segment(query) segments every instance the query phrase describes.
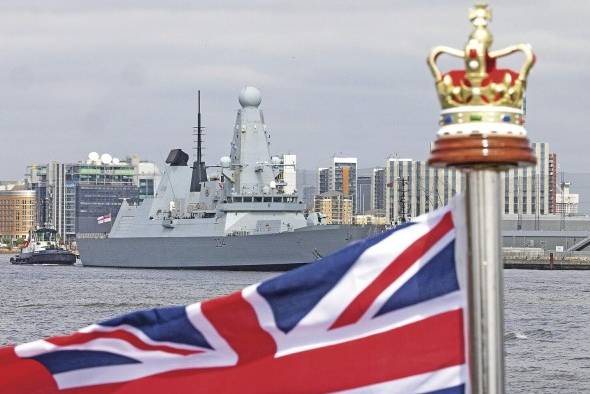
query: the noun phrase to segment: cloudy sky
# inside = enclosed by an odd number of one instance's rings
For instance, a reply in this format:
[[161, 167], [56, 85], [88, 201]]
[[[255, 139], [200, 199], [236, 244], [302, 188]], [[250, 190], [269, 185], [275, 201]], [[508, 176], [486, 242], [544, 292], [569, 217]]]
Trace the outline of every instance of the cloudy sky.
[[[471, 29], [466, 12], [472, 2], [455, 0], [359, 1], [204, 0], [126, 1], [1, 0], [0, 13], [0, 179], [21, 178], [27, 163], [83, 160], [91, 150], [122, 157], [134, 153], [151, 160], [163, 162], [170, 148], [181, 147], [190, 152], [196, 107], [196, 89], [202, 90], [202, 105], [207, 133], [205, 158], [211, 163], [228, 152], [239, 92], [243, 85], [255, 85], [262, 91], [264, 115], [273, 135], [273, 151], [297, 153], [300, 167], [310, 169], [327, 163], [333, 154], [357, 156], [361, 167], [382, 165], [388, 156], [424, 158], [437, 129], [438, 104], [425, 58], [431, 47], [441, 44], [462, 47]], [[549, 142], [565, 171], [590, 172], [587, 118], [590, 86], [590, 28], [590, 1], [499, 0], [491, 2], [494, 12], [493, 30], [496, 49], [518, 42], [531, 42], [539, 58], [529, 80], [527, 127], [531, 140]]]

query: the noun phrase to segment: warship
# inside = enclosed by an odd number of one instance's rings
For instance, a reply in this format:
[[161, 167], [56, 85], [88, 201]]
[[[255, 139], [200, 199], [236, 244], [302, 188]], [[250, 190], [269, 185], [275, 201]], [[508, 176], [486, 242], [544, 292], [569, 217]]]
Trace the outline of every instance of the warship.
[[262, 98], [259, 90], [253, 87], [244, 87], [239, 96], [240, 109], [237, 114], [229, 156], [222, 157], [216, 165], [206, 166], [202, 156], [202, 134], [200, 100], [197, 118], [197, 150], [192, 166], [188, 165], [189, 155], [180, 149], [172, 149], [166, 160], [167, 165], [154, 197], [145, 199], [139, 205], [124, 200], [109, 234], [103, 238], [77, 239], [83, 266], [139, 268], [165, 268], [257, 270], [286, 270], [318, 259], [337, 250], [352, 241], [366, 237], [380, 230], [375, 226], [334, 225], [322, 223], [323, 217], [317, 213], [307, 213], [296, 191], [285, 193], [285, 188], [280, 187], [278, 176], [282, 166], [288, 166], [277, 156], [271, 156], [270, 137], [260, 106]]

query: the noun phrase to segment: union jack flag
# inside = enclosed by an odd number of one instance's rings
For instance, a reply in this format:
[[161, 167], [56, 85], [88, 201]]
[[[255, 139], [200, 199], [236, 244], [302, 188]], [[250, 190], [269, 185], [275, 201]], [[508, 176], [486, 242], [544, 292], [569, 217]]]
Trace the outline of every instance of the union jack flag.
[[465, 343], [465, 275], [466, 243], [463, 198], [457, 195], [448, 206], [378, 235], [352, 244], [323, 259], [223, 297], [186, 306], [140, 311], [87, 327], [69, 336], [45, 339], [0, 350], [0, 393], [196, 393], [236, 392], [245, 393], [374, 392], [401, 393], [463, 393], [468, 391]]
[[111, 222], [112, 219], [111, 214], [110, 212], [109, 214], [97, 217], [97, 223], [100, 224]]

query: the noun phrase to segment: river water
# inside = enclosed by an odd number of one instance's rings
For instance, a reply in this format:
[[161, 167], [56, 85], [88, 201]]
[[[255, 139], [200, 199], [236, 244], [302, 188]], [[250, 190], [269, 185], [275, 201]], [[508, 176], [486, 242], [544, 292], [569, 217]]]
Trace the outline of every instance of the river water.
[[[248, 272], [105, 269], [100, 268], [33, 266], [11, 266], [6, 255], [0, 255], [0, 345], [25, 342], [50, 335], [64, 334], [95, 322], [137, 309], [186, 304], [225, 294], [275, 275], [274, 273]], [[508, 393], [573, 393], [590, 392], [590, 277], [590, 271], [545, 271], [505, 270], [507, 381]]]

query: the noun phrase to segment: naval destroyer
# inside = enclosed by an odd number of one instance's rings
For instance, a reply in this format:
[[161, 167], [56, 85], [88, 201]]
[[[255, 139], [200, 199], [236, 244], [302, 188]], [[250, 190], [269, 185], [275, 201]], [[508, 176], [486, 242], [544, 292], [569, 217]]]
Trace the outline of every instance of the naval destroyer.
[[201, 116], [199, 107], [197, 150], [192, 166], [188, 165], [189, 155], [179, 149], [173, 149], [166, 160], [166, 168], [154, 197], [146, 199], [139, 205], [124, 201], [108, 236], [104, 238], [82, 239], [77, 240], [83, 266], [146, 268], [187, 268], [265, 270], [284, 270], [313, 261], [338, 249], [350, 242], [367, 236], [377, 231], [375, 226], [323, 225], [321, 214], [305, 212], [305, 207], [296, 192], [285, 194], [277, 186], [277, 176], [283, 164], [279, 158], [270, 154], [270, 134], [259, 106], [262, 99], [259, 90], [253, 87], [245, 87], [239, 95], [240, 109], [237, 114], [229, 156], [222, 157], [217, 165], [206, 166], [201, 153]]

